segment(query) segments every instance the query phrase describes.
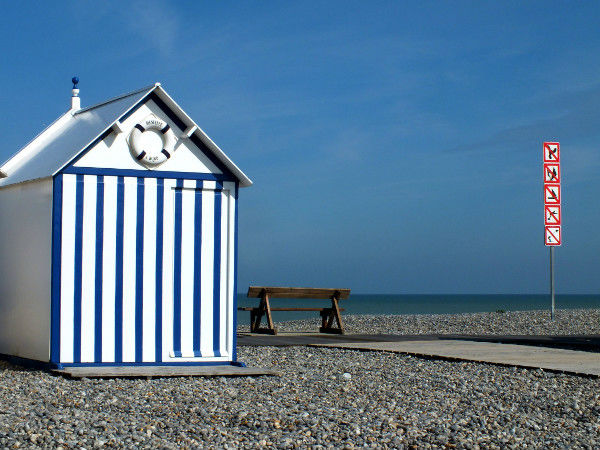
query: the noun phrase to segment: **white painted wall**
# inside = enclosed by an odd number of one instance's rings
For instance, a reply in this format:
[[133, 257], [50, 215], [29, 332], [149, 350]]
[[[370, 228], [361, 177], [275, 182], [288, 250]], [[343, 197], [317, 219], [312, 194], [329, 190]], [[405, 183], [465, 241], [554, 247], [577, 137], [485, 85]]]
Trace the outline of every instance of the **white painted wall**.
[[123, 132], [118, 134], [114, 132], [93, 147], [88, 153], [75, 163], [76, 167], [110, 168], [115, 169], [146, 170], [146, 167], [139, 163], [132, 157], [127, 140], [134, 126], [152, 113], [170, 125], [178, 138], [171, 158], [161, 165], [151, 170], [160, 171], [210, 173], [218, 174], [222, 173], [196, 146], [190, 139], [179, 139], [180, 132], [172, 121], [158, 107], [151, 99], [136, 111], [121, 124]]
[[0, 190], [0, 353], [49, 362], [50, 348], [51, 279], [52, 209], [52, 178], [9, 186]]

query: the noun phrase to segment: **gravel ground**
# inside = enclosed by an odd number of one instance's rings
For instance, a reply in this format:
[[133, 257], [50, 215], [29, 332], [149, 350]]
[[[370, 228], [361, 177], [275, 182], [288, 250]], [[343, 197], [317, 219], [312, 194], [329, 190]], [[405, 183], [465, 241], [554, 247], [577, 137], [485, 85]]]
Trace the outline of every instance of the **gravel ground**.
[[[600, 447], [600, 379], [589, 378], [473, 363], [422, 359], [391, 353], [303, 347], [245, 347], [239, 349], [240, 358], [249, 365], [275, 368], [282, 372], [283, 377], [125, 379], [75, 380], [0, 363], [0, 448], [35, 447], [91, 448], [110, 447], [146, 448], [209, 447], [220, 448], [233, 447], [348, 447], [363, 446], [402, 448], [419, 447], [497, 448], [504, 447], [566, 448], [577, 447]], [[355, 332], [373, 332], [379, 320], [368, 317], [347, 318]], [[485, 316], [491, 320], [488, 329], [503, 330], [492, 315], [470, 315], [476, 331], [484, 324]], [[443, 330], [468, 323], [466, 316], [445, 317]], [[422, 332], [428, 332], [436, 318], [422, 316], [419, 321]], [[411, 318], [395, 317], [393, 326], [402, 331]], [[573, 332], [586, 332], [585, 326], [572, 319]], [[539, 322], [533, 330], [557, 329]], [[590, 321], [588, 332], [596, 332]], [[569, 332], [564, 324], [559, 330]], [[359, 323], [369, 327], [361, 330]]]
[[[453, 315], [350, 315], [342, 316], [347, 333], [394, 334], [406, 335], [415, 334], [468, 334], [477, 335], [482, 334], [502, 335], [575, 335], [600, 334], [600, 309], [574, 309], [570, 310], [556, 310], [555, 320], [551, 322], [548, 310], [457, 314]], [[321, 324], [318, 316], [314, 319], [293, 321], [277, 323], [277, 328], [282, 331], [316, 331]], [[245, 323], [237, 327], [241, 331], [249, 331], [249, 325]]]

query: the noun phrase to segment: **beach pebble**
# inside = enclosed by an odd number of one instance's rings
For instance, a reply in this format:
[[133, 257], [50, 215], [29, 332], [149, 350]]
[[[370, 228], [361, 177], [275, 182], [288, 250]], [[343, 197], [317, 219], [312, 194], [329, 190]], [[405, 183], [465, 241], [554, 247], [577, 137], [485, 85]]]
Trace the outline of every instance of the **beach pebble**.
[[[234, 448], [345, 448], [368, 447], [409, 448], [600, 448], [600, 379], [542, 371], [466, 362], [407, 357], [400, 354], [298, 346], [294, 347], [239, 347], [238, 355], [247, 365], [277, 369], [283, 376], [202, 378], [104, 379], [76, 380], [0, 362], [0, 448]], [[558, 311], [556, 323], [549, 323], [541, 312], [519, 313], [507, 320], [512, 313], [445, 316], [348, 316], [347, 325], [354, 333], [444, 333], [479, 334], [484, 331], [520, 334], [566, 333], [581, 334], [600, 334], [600, 310]], [[280, 324], [293, 329], [294, 324]]]
[[[575, 309], [571, 310], [557, 310], [555, 320], [551, 321], [549, 310], [529, 311], [517, 311], [453, 314], [389, 315], [343, 315], [345, 331], [350, 334], [398, 334], [402, 335], [423, 334], [520, 335], [554, 335], [571, 334], [575, 335], [600, 334], [600, 309]], [[297, 320], [278, 323], [278, 330], [287, 331], [308, 332], [318, 330], [321, 323], [317, 315], [314, 319]], [[248, 324], [238, 323], [239, 331], [248, 331]]]

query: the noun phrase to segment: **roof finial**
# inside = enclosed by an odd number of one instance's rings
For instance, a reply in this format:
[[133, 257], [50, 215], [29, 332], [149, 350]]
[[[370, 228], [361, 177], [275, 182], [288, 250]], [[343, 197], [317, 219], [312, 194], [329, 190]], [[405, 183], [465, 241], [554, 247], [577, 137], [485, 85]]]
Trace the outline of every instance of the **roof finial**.
[[74, 76], [71, 81], [72, 81], [73, 85], [71, 103], [71, 110], [79, 110], [80, 108], [80, 101], [78, 84], [80, 79], [76, 76]]

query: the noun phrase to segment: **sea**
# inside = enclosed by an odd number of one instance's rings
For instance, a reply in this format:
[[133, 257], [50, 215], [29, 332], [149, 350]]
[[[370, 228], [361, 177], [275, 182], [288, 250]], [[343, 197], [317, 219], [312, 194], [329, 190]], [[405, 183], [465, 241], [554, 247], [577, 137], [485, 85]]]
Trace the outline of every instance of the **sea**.
[[[395, 295], [381, 294], [374, 295], [356, 294], [351, 294], [349, 298], [340, 302], [340, 306], [345, 309], [342, 315], [355, 315], [372, 314], [376, 315], [395, 314], [445, 314], [506, 311], [539, 310], [550, 310], [551, 304], [550, 295], [506, 295], [498, 294], [494, 295], [454, 294], [441, 295], [425, 294], [420, 295], [408, 294]], [[600, 308], [600, 295], [592, 294], [588, 295], [555, 295], [555, 308], [562, 309]], [[309, 307], [313, 305], [317, 307], [329, 306], [327, 300], [295, 299], [274, 299], [270, 301], [272, 307], [299, 306]], [[297, 312], [275, 311], [272, 318], [276, 321], [282, 321], [312, 318], [318, 318], [318, 312]], [[247, 298], [246, 293], [238, 294], [238, 306], [257, 306], [260, 299], [252, 298]], [[240, 324], [249, 323], [249, 312], [238, 311], [238, 320]]]

